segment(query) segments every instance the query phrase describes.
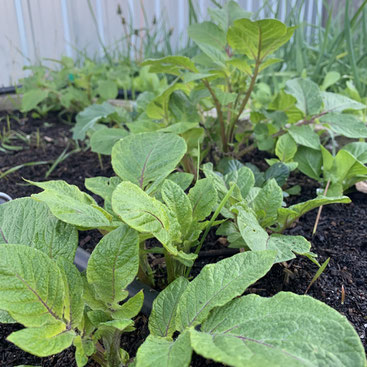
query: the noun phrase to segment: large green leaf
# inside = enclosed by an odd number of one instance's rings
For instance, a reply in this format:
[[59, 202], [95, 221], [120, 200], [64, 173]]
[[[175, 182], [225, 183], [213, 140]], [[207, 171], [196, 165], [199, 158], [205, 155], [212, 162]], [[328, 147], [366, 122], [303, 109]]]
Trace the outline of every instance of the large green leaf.
[[234, 300], [223, 307], [215, 309], [201, 326], [201, 331], [190, 329], [191, 344], [196, 352], [207, 358], [232, 366], [240, 367], [249, 366], [272, 366], [276, 367], [293, 366], [299, 366], [342, 367], [347, 366], [364, 367], [366, 363], [363, 347], [357, 334], [346, 318], [328, 306], [308, 296], [301, 296], [290, 293], [280, 293], [271, 298], [262, 298], [256, 295], [248, 295]]
[[338, 203], [350, 203], [351, 201], [347, 196], [333, 197], [319, 196], [314, 199], [304, 202], [293, 205], [287, 208], [280, 208], [278, 211], [277, 225], [279, 226], [280, 230], [282, 230], [288, 227], [297, 219], [309, 211], [324, 205]]
[[128, 130], [121, 128], [103, 128], [94, 132], [90, 140], [91, 150], [96, 153], [107, 155], [111, 155], [113, 145], [119, 140], [128, 135]]
[[254, 59], [260, 58], [262, 60], [267, 56], [275, 51], [290, 39], [294, 31], [294, 27], [288, 28], [280, 21], [273, 19], [265, 19], [256, 21], [252, 21], [248, 19], [240, 19], [235, 21], [233, 26], [229, 28], [227, 35], [227, 39], [230, 46], [234, 49], [242, 53], [245, 53], [249, 58]]
[[13, 318], [17, 321], [28, 327], [38, 327], [47, 323], [57, 323], [62, 320], [64, 308], [64, 298], [65, 292], [62, 274], [56, 264], [47, 255], [40, 251], [25, 245], [12, 245], [2, 244], [0, 247], [0, 309], [8, 311]]
[[276, 234], [272, 234], [268, 239], [265, 249], [273, 250], [277, 251], [277, 255], [275, 261], [277, 263], [281, 262], [288, 261], [296, 257], [296, 254], [300, 254], [300, 255], [308, 253], [311, 247], [311, 243], [301, 236], [296, 236]]
[[279, 137], [277, 141], [275, 149], [275, 153], [279, 159], [283, 162], [290, 162], [296, 153], [297, 151], [297, 145], [295, 141], [291, 136], [291, 135], [287, 133]]
[[190, 228], [193, 218], [193, 209], [189, 198], [181, 188], [181, 187], [172, 181], [166, 179], [162, 185], [161, 192], [163, 200], [167, 206], [174, 214], [177, 219], [180, 226], [180, 231], [184, 237]]
[[27, 181], [45, 190], [38, 194], [33, 194], [32, 197], [47, 204], [53, 215], [64, 222], [83, 228], [102, 228], [111, 226], [111, 215], [98, 206], [94, 199], [89, 195], [79, 190], [77, 186], [68, 184], [64, 181], [58, 180], [59, 181], [37, 182]]
[[300, 126], [293, 126], [288, 129], [288, 132], [297, 144], [317, 150], [321, 149], [320, 148], [320, 139], [319, 137], [312, 128], [311, 126], [307, 125], [302, 125]]
[[320, 176], [322, 171], [321, 169], [322, 165], [322, 156], [321, 152], [314, 149], [309, 148], [301, 146], [298, 149], [294, 159], [298, 164], [298, 168], [301, 172], [310, 177], [318, 181], [320, 180]]
[[237, 219], [238, 227], [242, 237], [246, 244], [250, 249], [254, 251], [259, 250], [264, 250], [268, 239], [268, 235], [266, 231], [262, 227], [259, 223], [253, 210], [249, 208], [245, 207], [239, 207]]
[[150, 133], [144, 133], [127, 136], [115, 144], [112, 150], [112, 163], [114, 170], [121, 179], [129, 181], [138, 185], [143, 189], [149, 183], [163, 176], [168, 176], [176, 167], [186, 152], [186, 144], [183, 138], [173, 134], [167, 133], [154, 132]]
[[297, 101], [296, 104], [297, 108], [303, 112], [307, 116], [313, 115], [319, 113], [323, 103], [318, 85], [311, 81], [306, 79], [301, 78], [297, 78], [292, 80], [288, 80], [286, 83], [286, 92], [291, 95], [295, 97]]
[[41, 357], [57, 354], [70, 347], [75, 336], [75, 332], [66, 330], [66, 325], [60, 321], [59, 323], [36, 328], [27, 328], [14, 332], [7, 337], [8, 340], [27, 352], [35, 355]]
[[101, 240], [93, 251], [88, 261], [87, 274], [88, 282], [93, 285], [97, 296], [99, 298], [108, 304], [115, 304], [121, 300], [121, 296], [126, 287], [133, 281], [137, 273], [139, 265], [139, 242], [138, 233], [134, 230], [125, 225], [123, 225], [109, 233]]
[[329, 113], [321, 118], [320, 122], [329, 124], [331, 130], [335, 133], [339, 135], [343, 135], [350, 138], [367, 138], [367, 128], [365, 124], [353, 115], [332, 113]]
[[176, 327], [181, 331], [188, 327], [195, 326], [199, 324], [206, 319], [212, 309], [225, 304], [235, 297], [242, 294], [247, 287], [266, 274], [273, 264], [275, 256], [275, 251], [261, 251], [259, 252], [252, 251], [238, 254], [214, 264], [206, 265], [199, 274], [187, 287], [183, 293], [179, 301], [177, 313], [177, 322]]
[[78, 233], [75, 227], [60, 221], [51, 214], [46, 204], [34, 200], [30, 198], [22, 198], [0, 205], [0, 228], [2, 232], [0, 236], [0, 243], [8, 243], [21, 244], [33, 247], [44, 252], [51, 258], [57, 258], [62, 257], [72, 262], [74, 259], [76, 250], [78, 243]]
[[[153, 234], [163, 245], [168, 245], [172, 240], [171, 235], [180, 236], [178, 222], [170, 220], [169, 210], [164, 204], [147, 194], [136, 185], [130, 182], [123, 182], [117, 186], [113, 193], [112, 198], [112, 206], [115, 213], [119, 215], [122, 220], [137, 231]], [[174, 253], [177, 254], [177, 249]]]
[[356, 110], [365, 109], [367, 106], [343, 95], [329, 92], [321, 92], [321, 96], [324, 104], [324, 110], [331, 112], [342, 112], [345, 110]]
[[180, 277], [173, 282], [161, 292], [160, 292], [158, 296], [154, 301], [151, 314], [149, 320], [149, 330], [152, 335], [164, 337], [171, 337], [176, 329], [175, 321], [179, 299], [189, 283], [189, 282], [186, 278]]
[[24, 93], [22, 97], [21, 107], [21, 111], [24, 112], [28, 112], [36, 108], [38, 104], [44, 100], [48, 97], [49, 92], [48, 90], [40, 89], [33, 89]]
[[190, 343], [190, 336], [188, 332], [182, 334], [174, 341], [164, 338], [152, 335], [149, 335], [137, 352], [137, 360], [136, 367], [154, 367], [158, 366], [163, 367], [187, 367], [190, 365], [192, 350]]
[[103, 118], [107, 118], [110, 115], [116, 111], [116, 108], [110, 104], [106, 102], [100, 104], [94, 104], [86, 108], [77, 115], [76, 119], [76, 123], [72, 130], [73, 130], [73, 139], [85, 140], [86, 135], [87, 131], [93, 128], [97, 122]]
[[217, 202], [217, 193], [214, 187], [213, 182], [210, 178], [206, 178], [197, 181], [194, 187], [190, 189], [188, 196], [191, 203], [192, 209], [192, 214], [194, 219], [199, 221], [203, 220], [208, 217], [215, 207], [215, 205]]

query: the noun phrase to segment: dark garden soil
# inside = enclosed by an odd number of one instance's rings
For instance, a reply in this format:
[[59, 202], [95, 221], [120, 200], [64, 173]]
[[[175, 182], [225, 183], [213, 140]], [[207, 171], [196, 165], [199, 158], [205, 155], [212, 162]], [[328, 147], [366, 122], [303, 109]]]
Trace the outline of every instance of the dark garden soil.
[[[318, 254], [320, 264], [330, 257], [330, 261], [326, 270], [307, 293], [313, 297], [326, 303], [340, 312], [352, 323], [366, 348], [367, 310], [367, 196], [359, 193], [350, 194], [353, 203], [345, 205], [338, 204], [324, 207], [316, 235], [312, 238], [312, 230], [315, 220], [317, 209], [303, 216], [295, 226], [288, 230], [288, 234], [304, 236], [312, 242], [312, 251]], [[21, 145], [24, 149], [8, 153], [0, 152], [0, 175], [10, 168], [27, 162], [56, 160], [68, 145], [68, 151], [75, 149], [70, 137], [70, 126], [58, 122], [56, 116], [52, 116], [42, 121], [30, 119], [11, 119], [11, 129], [25, 133], [28, 143], [13, 140], [13, 145]], [[289, 291], [304, 294], [318, 267], [305, 258], [299, 257], [287, 264], [276, 264], [267, 275], [251, 287], [248, 292], [270, 297], [280, 291]], [[114, 175], [108, 157], [103, 157], [101, 166], [96, 155], [81, 146], [80, 152], [73, 154], [57, 165], [47, 179], [62, 179], [84, 190], [84, 179], [88, 177]], [[72, 347], [55, 357], [40, 358], [29, 355], [4, 339], [13, 331], [20, 330], [20, 325], [0, 325], [0, 367], [11, 367], [24, 364], [58, 367], [75, 366]], [[46, 180], [45, 175], [52, 163], [42, 165], [25, 167], [0, 179], [0, 192], [4, 192], [15, 198], [27, 196], [40, 190], [36, 187], [28, 185], [22, 178], [38, 181]], [[234, 250], [228, 249], [223, 238], [219, 238], [211, 232], [199, 258], [194, 265], [193, 274], [197, 274], [205, 264], [218, 261], [233, 254]], [[146, 316], [138, 316], [136, 320], [137, 331], [123, 335], [121, 346], [134, 358], [137, 349], [148, 334]], [[301, 175], [293, 175], [288, 182], [302, 185], [301, 195], [289, 198], [289, 203], [301, 202], [315, 196], [316, 183]], [[80, 245], [90, 251], [102, 236], [96, 231], [80, 232]], [[191, 366], [220, 366], [195, 355]], [[263, 158], [263, 153], [255, 152], [250, 155], [248, 160], [256, 164]], [[158, 256], [151, 259], [155, 269], [164, 266]], [[6, 119], [0, 114], [0, 132], [7, 126]], [[342, 304], [342, 290], [343, 286], [345, 291], [345, 300]], [[87, 366], [97, 366], [92, 360]], [[157, 281], [161, 279], [157, 270]]]

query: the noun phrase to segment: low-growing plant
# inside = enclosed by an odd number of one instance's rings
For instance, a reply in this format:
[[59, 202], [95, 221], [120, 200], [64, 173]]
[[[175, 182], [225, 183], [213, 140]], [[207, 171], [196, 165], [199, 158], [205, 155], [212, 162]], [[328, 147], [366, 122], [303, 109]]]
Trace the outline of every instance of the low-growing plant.
[[283, 201], [284, 193], [274, 177], [269, 177], [261, 187], [257, 186], [253, 171], [239, 162], [228, 160], [224, 166], [227, 173], [223, 175], [213, 170], [213, 165], [209, 163], [205, 164], [202, 169], [206, 177], [211, 177], [217, 190], [219, 199], [223, 197], [229, 192], [229, 182], [237, 183], [235, 190], [221, 212], [224, 217], [230, 219], [220, 225], [216, 233], [227, 238], [230, 247], [251, 250], [259, 250], [272, 249], [277, 251], [276, 261], [281, 262], [290, 260], [298, 254], [305, 255], [313, 260], [314, 254], [309, 252], [311, 245], [304, 237], [281, 234], [304, 214], [311, 210], [327, 204], [338, 203], [349, 203], [350, 199], [345, 196], [324, 196], [320, 195], [313, 199], [286, 207]]
[[[34, 110], [34, 115], [46, 116], [49, 111], [57, 111], [61, 114], [68, 113], [76, 113], [96, 102], [100, 103], [118, 96], [119, 90], [123, 91], [125, 99], [136, 98], [136, 93], [148, 90], [153, 92], [166, 84], [165, 78], [160, 80], [156, 74], [149, 73], [147, 69], [124, 63], [109, 64], [105, 63], [98, 64], [86, 58], [83, 67], [77, 67], [71, 58], [64, 57], [59, 61], [53, 60], [60, 64], [60, 69], [52, 69], [42, 65], [26, 67], [32, 71], [32, 75], [22, 80], [22, 87], [17, 89], [17, 92], [23, 94], [21, 105], [21, 111], [26, 113]], [[133, 89], [133, 96], [129, 94]]]
[[29, 198], [23, 198], [1, 205], [0, 214], [0, 321], [4, 323], [19, 322], [26, 327], [9, 335], [7, 339], [29, 353], [42, 357], [59, 353], [72, 345], [76, 348], [75, 357], [79, 367], [85, 366], [90, 356], [102, 366], [109, 367], [120, 366], [127, 363], [129, 359], [127, 352], [120, 348], [121, 333], [134, 331], [133, 319], [139, 312], [143, 303], [143, 291], [126, 301], [128, 294], [126, 288], [134, 279], [137, 273], [139, 264], [139, 248], [138, 233], [121, 223], [119, 227], [109, 233], [98, 243], [89, 260], [85, 274], [80, 274], [73, 262], [78, 241], [78, 235], [75, 227], [60, 221], [52, 215], [46, 205]]

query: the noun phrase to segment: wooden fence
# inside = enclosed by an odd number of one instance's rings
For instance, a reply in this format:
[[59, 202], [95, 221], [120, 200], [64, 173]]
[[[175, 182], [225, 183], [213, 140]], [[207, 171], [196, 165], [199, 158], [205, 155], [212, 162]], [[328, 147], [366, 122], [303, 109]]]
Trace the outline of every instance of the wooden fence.
[[[24, 65], [31, 65], [46, 59], [59, 59], [63, 54], [77, 59], [82, 51], [90, 57], [102, 57], [103, 53], [101, 42], [108, 48], [121, 47], [119, 41], [123, 36], [123, 28], [117, 9], [119, 5], [125, 18], [137, 29], [146, 26], [142, 6], [143, 5], [149, 22], [153, 21], [154, 16], [160, 21], [164, 21], [168, 29], [173, 28], [172, 42], [177, 49], [187, 41], [186, 29], [189, 17], [188, 0], [0, 0], [0, 86], [7, 86], [15, 83], [26, 74], [22, 69]], [[322, 0], [237, 0], [239, 4], [246, 10], [256, 13], [261, 17], [268, 16], [272, 7], [279, 6], [280, 18], [284, 18], [297, 4], [304, 3], [300, 9], [303, 19], [309, 23], [315, 23], [316, 17], [322, 10]], [[207, 17], [207, 8], [213, 6], [211, 0], [193, 0], [194, 5], [197, 9], [200, 19]], [[223, 0], [217, 1], [223, 4]], [[268, 7], [264, 7], [265, 1]]]

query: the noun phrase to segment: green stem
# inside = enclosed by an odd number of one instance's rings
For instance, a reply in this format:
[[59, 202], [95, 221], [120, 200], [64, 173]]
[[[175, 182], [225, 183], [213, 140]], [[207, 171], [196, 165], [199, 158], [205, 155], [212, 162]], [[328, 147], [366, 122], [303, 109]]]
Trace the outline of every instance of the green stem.
[[168, 251], [164, 249], [164, 255], [166, 264], [167, 274], [167, 278], [168, 284], [169, 284], [175, 280], [175, 272], [174, 261]]
[[[229, 130], [228, 139], [229, 143], [233, 142], [234, 134], [235, 127], [237, 123], [249, 100], [255, 85], [258, 74], [261, 61], [258, 56], [254, 70], [249, 87], [243, 100], [238, 113], [235, 118], [231, 121], [229, 128]], [[260, 46], [259, 49], [260, 51]]]
[[[220, 213], [222, 209], [227, 202], [231, 196], [236, 185], [232, 183], [227, 193], [219, 205], [211, 218], [199, 243], [195, 251], [195, 254], [199, 254], [199, 253], [208, 234], [210, 229], [212, 226], [214, 222]], [[188, 279], [192, 266], [187, 269], [186, 274], [186, 276]]]
[[223, 151], [226, 153], [228, 150], [228, 143], [225, 128], [224, 120], [220, 102], [217, 97], [210, 85], [208, 81], [205, 79], [202, 80], [205, 86], [208, 90], [211, 95], [212, 98], [216, 109], [218, 118], [220, 125], [221, 141], [222, 139]]
[[138, 278], [144, 283], [152, 287], [154, 286], [154, 281], [153, 272], [151, 268], [147, 259], [147, 255], [145, 251], [145, 243], [144, 241], [139, 244], [140, 249], [139, 252], [139, 261]]

